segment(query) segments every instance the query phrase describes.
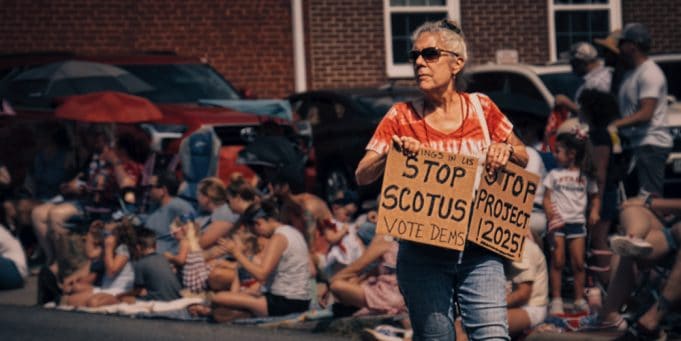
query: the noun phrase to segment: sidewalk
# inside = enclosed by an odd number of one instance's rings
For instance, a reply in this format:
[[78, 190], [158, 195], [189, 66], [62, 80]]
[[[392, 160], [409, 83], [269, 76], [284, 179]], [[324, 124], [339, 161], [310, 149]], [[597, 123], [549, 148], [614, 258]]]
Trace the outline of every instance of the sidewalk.
[[0, 304], [14, 305], [21, 306], [34, 306], [37, 302], [37, 276], [31, 275], [27, 280], [27, 282], [22, 289], [11, 290], [7, 291], [0, 291]]

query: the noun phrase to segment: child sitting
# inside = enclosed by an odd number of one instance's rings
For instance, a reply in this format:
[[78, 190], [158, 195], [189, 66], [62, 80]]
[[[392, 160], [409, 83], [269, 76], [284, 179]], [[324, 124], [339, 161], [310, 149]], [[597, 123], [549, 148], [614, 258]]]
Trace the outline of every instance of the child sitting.
[[[264, 242], [254, 234], [248, 230], [245, 226], [240, 226], [232, 235], [231, 239], [236, 241], [237, 245], [242, 245], [243, 254], [253, 262], [252, 264], [261, 265], [262, 255], [261, 253], [264, 248], [261, 244], [266, 243], [266, 238]], [[245, 292], [257, 297], [262, 295], [261, 288], [261, 283], [250, 273], [242, 267], [237, 267], [237, 275], [232, 282], [230, 290], [232, 292]]]
[[104, 230], [105, 237], [104, 242], [103, 262], [105, 271], [101, 286], [92, 288], [85, 288], [80, 292], [75, 292], [70, 295], [64, 296], [63, 303], [69, 305], [95, 307], [119, 303], [118, 295], [122, 294], [129, 291], [133, 288], [134, 276], [134, 271], [130, 261], [136, 258], [136, 237], [134, 228], [131, 222], [127, 219], [123, 219], [120, 223], [115, 223], [112, 231]]
[[156, 233], [148, 228], [144, 228], [138, 231], [137, 242], [137, 250], [140, 256], [139, 260], [134, 263], [135, 280], [134, 282], [135, 286], [134, 295], [144, 300], [150, 300], [169, 301], [181, 298], [180, 294], [181, 286], [167, 259], [163, 256], [156, 253]]
[[357, 206], [350, 195], [345, 195], [344, 197], [334, 200], [332, 204], [333, 225], [330, 225], [322, 231], [323, 236], [331, 246], [324, 262], [324, 273], [328, 278], [360, 257], [364, 251], [364, 247], [357, 235], [357, 227], [352, 221], [352, 217], [357, 210]]
[[102, 278], [104, 274], [104, 264], [102, 259], [104, 242], [106, 231], [105, 223], [99, 220], [92, 222], [85, 237], [85, 252], [89, 261], [79, 269], [66, 277], [63, 281], [62, 288], [64, 294], [68, 295], [79, 292], [84, 292], [92, 289], [96, 285], [101, 285]]
[[186, 296], [203, 293], [207, 287], [209, 270], [204, 259], [203, 250], [199, 244], [199, 227], [194, 220], [193, 215], [184, 215], [171, 226], [171, 232], [179, 241], [178, 255], [167, 252], [164, 255], [169, 261], [182, 269], [182, 284], [189, 292], [184, 295]]

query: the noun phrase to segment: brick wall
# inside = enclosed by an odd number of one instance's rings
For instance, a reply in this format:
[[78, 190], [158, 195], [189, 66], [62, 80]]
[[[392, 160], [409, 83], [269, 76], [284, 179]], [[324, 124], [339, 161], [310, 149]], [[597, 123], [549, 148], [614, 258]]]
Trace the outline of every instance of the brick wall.
[[462, 27], [467, 37], [472, 63], [484, 63], [495, 60], [495, 52], [500, 49], [517, 49], [519, 56], [519, 61], [527, 63], [543, 63], [549, 59], [548, 38], [547, 2], [535, 0], [488, 0], [484, 1], [470, 0], [461, 0]]
[[680, 3], [673, 1], [645, 0], [622, 0], [623, 24], [625, 25], [630, 22], [639, 22], [644, 24], [649, 28], [653, 41], [652, 48], [653, 52], [681, 52], [681, 28], [678, 27], [681, 23], [681, 8]]
[[293, 67], [290, 1], [282, 0], [222, 0], [208, 1], [194, 0], [172, 1], [140, 0], [82, 0], [78, 1], [68, 0], [0, 0], [0, 52], [5, 53], [40, 51], [72, 51], [82, 54], [109, 54], [156, 50], [174, 51], [180, 55], [203, 57], [237, 87], [251, 89], [260, 97], [281, 97], [293, 91]]
[[308, 86], [312, 89], [378, 85], [386, 82], [384, 53], [385, 49], [383, 19], [383, 0], [307, 0], [306, 5], [306, 13], [308, 32], [306, 39], [306, 46], [308, 53]]
[[[203, 57], [237, 87], [253, 89], [259, 97], [282, 97], [294, 91], [290, 0], [217, 0], [213, 1], [187, 0], [182, 1], [130, 0], [109, 1], [105, 0], [0, 0], [0, 52], [7, 53], [39, 51], [71, 51], [84, 54], [116, 54], [147, 50], [170, 50], [182, 55]], [[387, 82], [384, 55], [383, 0], [304, 0], [308, 85], [310, 89], [359, 86], [375, 86]], [[496, 49], [517, 48], [521, 62], [542, 63], [548, 60], [548, 41], [547, 2], [543, 0], [461, 0], [462, 25], [468, 37], [472, 64], [494, 61]], [[678, 21], [681, 16], [681, 6], [674, 5], [672, 1], [642, 0], [623, 0], [623, 22], [640, 21], [650, 26], [656, 51], [681, 51], [681, 42], [678, 38]]]

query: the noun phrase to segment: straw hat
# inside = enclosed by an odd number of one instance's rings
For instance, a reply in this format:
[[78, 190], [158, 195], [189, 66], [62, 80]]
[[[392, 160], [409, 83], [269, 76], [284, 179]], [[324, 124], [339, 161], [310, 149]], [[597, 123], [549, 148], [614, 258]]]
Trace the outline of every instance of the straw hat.
[[606, 38], [600, 39], [594, 39], [594, 43], [598, 45], [602, 46], [610, 50], [615, 53], [619, 54], [618, 42], [621, 34], [621, 30], [617, 29], [610, 33]]

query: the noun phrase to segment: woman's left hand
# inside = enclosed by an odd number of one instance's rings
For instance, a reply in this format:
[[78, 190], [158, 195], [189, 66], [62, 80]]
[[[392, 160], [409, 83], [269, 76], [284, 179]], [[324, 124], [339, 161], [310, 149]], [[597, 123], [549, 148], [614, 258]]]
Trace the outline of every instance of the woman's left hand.
[[512, 148], [510, 144], [506, 143], [494, 143], [489, 146], [487, 153], [486, 162], [486, 169], [490, 175], [497, 171], [499, 169], [505, 167], [510, 159], [512, 152], [511, 153]]

